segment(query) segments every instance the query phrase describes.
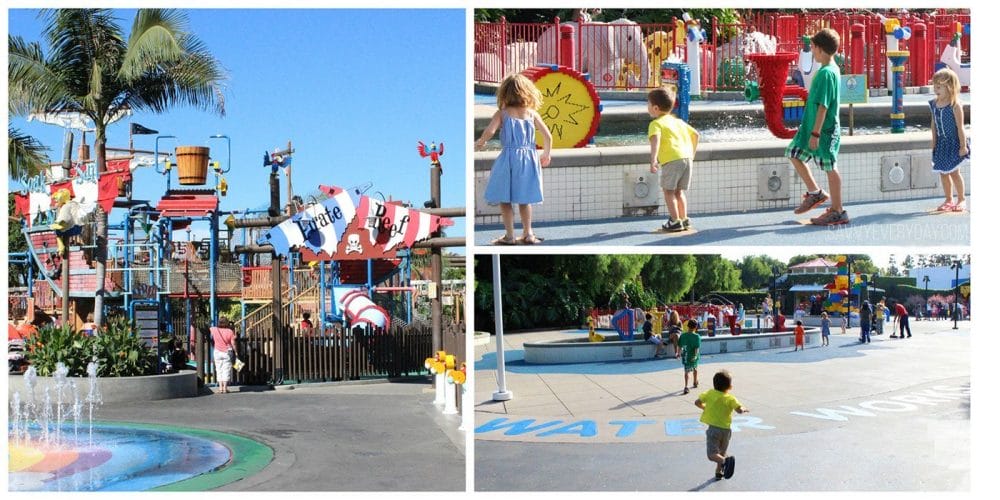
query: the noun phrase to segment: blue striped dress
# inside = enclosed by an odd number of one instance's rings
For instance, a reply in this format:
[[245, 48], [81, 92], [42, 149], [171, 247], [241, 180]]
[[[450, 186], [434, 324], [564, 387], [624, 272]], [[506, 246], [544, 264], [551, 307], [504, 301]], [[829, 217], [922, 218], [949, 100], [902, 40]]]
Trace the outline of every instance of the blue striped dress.
[[487, 202], [491, 204], [507, 203], [522, 204], [531, 204], [543, 202], [541, 168], [535, 142], [535, 127], [532, 118], [520, 119], [514, 118], [503, 112], [500, 136], [502, 150], [494, 162], [484, 196]]

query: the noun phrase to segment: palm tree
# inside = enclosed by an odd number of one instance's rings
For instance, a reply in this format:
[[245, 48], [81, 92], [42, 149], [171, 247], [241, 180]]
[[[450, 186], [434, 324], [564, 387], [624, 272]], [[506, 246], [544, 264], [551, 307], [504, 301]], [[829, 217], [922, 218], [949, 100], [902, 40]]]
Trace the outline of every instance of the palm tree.
[[[187, 17], [180, 11], [165, 9], [142, 9], [137, 12], [127, 41], [109, 9], [59, 9], [42, 12], [48, 23], [42, 32], [49, 49], [46, 57], [38, 43], [27, 43], [19, 37], [9, 37], [9, 91], [12, 114], [24, 114], [37, 111], [58, 112], [78, 112], [90, 118], [95, 124], [96, 161], [99, 172], [106, 172], [106, 131], [113, 118], [124, 110], [162, 112], [175, 105], [184, 104], [212, 110], [223, 116], [225, 112], [222, 85], [225, 79], [221, 65], [207, 50], [203, 43], [187, 30]], [[98, 207], [95, 216], [96, 249], [94, 255], [97, 283], [95, 299], [95, 324], [102, 325], [106, 274], [107, 240], [107, 214]]]

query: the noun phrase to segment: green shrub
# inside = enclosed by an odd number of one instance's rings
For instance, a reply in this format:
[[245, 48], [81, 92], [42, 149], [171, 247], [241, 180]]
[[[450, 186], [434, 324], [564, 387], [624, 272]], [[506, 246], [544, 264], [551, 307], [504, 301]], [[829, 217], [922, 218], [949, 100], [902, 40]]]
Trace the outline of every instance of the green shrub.
[[105, 328], [94, 338], [94, 351], [99, 363], [98, 376], [113, 377], [133, 376], [154, 374], [156, 370], [156, 354], [150, 347], [146, 345], [143, 339], [134, 333], [130, 324], [123, 318], [109, 321]]
[[68, 376], [86, 376], [86, 366], [91, 359], [92, 347], [94, 343], [93, 338], [79, 334], [67, 328], [48, 326], [44, 326], [26, 340], [27, 358], [40, 376], [52, 376], [55, 372], [57, 363], [61, 362], [69, 369]]

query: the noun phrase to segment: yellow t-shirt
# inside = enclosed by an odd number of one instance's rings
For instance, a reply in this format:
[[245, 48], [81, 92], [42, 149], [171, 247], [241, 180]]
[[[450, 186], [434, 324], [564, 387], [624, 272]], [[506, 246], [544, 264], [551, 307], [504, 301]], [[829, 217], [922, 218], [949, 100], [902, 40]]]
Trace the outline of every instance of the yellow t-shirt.
[[703, 402], [705, 406], [700, 421], [706, 424], [721, 428], [728, 429], [731, 427], [732, 417], [732, 413], [741, 406], [740, 402], [732, 395], [728, 393], [724, 393], [714, 389], [702, 393], [698, 399]]
[[685, 158], [695, 158], [694, 141], [698, 134], [696, 130], [684, 121], [670, 114], [666, 114], [651, 121], [648, 128], [648, 138], [659, 134], [660, 142], [656, 160], [661, 165], [674, 160]]

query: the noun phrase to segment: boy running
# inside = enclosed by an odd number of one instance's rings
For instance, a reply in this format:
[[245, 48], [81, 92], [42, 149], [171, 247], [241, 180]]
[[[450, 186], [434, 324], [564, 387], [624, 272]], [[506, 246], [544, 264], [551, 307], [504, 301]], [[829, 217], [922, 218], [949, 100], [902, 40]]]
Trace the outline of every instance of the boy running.
[[709, 460], [716, 463], [715, 480], [721, 480], [724, 476], [727, 480], [733, 476], [735, 465], [735, 457], [726, 455], [731, 436], [732, 411], [742, 414], [750, 411], [728, 392], [732, 389], [732, 377], [728, 371], [723, 370], [716, 373], [713, 378], [714, 389], [705, 392], [700, 395], [695, 405], [703, 411], [700, 421], [708, 425], [706, 432], [707, 455]]

